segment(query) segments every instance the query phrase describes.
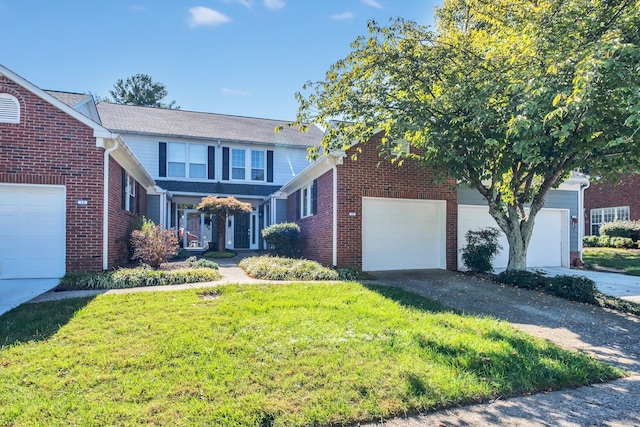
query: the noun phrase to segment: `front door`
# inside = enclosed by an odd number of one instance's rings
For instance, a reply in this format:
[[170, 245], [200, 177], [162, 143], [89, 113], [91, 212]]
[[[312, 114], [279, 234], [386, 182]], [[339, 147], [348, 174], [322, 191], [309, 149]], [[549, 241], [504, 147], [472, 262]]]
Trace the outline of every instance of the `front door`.
[[234, 215], [234, 249], [250, 249], [250, 213], [244, 213], [242, 214]]

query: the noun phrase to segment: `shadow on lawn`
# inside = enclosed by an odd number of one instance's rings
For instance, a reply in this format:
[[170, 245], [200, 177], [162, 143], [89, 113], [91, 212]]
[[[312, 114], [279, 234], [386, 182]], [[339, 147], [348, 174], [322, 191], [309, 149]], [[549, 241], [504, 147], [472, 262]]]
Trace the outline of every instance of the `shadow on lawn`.
[[439, 312], [449, 312], [461, 314], [462, 312], [446, 306], [438, 302], [401, 289], [393, 286], [378, 285], [366, 283], [362, 283], [362, 286], [387, 298], [397, 302], [405, 306], [436, 313]]
[[0, 316], [0, 349], [14, 344], [32, 341], [45, 341], [71, 320], [79, 310], [86, 306], [94, 297], [76, 298], [38, 303], [23, 304]]

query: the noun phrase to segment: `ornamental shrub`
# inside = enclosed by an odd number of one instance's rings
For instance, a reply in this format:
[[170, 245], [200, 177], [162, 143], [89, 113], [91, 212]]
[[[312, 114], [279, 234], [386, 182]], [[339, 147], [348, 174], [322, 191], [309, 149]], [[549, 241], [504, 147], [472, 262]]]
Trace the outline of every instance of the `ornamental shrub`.
[[177, 254], [179, 245], [177, 236], [173, 229], [168, 230], [164, 229], [159, 225], [155, 225], [152, 220], [144, 219], [141, 229], [132, 231], [131, 238], [132, 246], [134, 250], [133, 255], [133, 259], [155, 268], [159, 267], [162, 263], [167, 261], [169, 257]]
[[631, 238], [623, 237], [612, 237], [610, 241], [611, 246], [616, 248], [627, 249], [632, 248], [636, 246], [634, 242]]
[[262, 230], [262, 235], [265, 240], [271, 247], [271, 253], [277, 256], [295, 257], [296, 253], [296, 244], [299, 238], [300, 233], [300, 229], [296, 223], [279, 223], [267, 227]]
[[610, 247], [611, 243], [611, 237], [605, 234], [606, 235], [600, 235], [598, 239], [598, 247]]
[[600, 235], [607, 235], [611, 237], [619, 237], [630, 238], [634, 241], [640, 240], [640, 221], [616, 221], [614, 222], [606, 223], [600, 226], [599, 231]]
[[556, 296], [570, 300], [580, 302], [593, 304], [596, 303], [596, 296], [598, 292], [596, 285], [591, 279], [581, 276], [574, 276], [564, 275], [551, 278], [545, 289], [550, 293]]
[[462, 259], [464, 264], [470, 271], [478, 273], [488, 273], [493, 270], [492, 261], [502, 248], [498, 241], [500, 234], [499, 230], [492, 227], [487, 228], [467, 231], [465, 237], [467, 244], [462, 250]]
[[592, 235], [588, 236], [584, 236], [583, 239], [583, 246], [586, 247], [597, 247], [598, 245], [599, 238], [600, 236], [595, 235]]
[[500, 283], [507, 284], [517, 287], [532, 290], [540, 288], [544, 288], [549, 279], [542, 273], [535, 272], [524, 270], [509, 270], [502, 272], [496, 276], [496, 280]]

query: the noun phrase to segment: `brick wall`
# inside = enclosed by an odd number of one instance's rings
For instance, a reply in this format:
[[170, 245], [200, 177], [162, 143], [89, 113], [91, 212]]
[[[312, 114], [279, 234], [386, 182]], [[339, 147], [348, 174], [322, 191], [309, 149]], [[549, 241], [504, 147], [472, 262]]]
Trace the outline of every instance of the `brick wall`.
[[584, 202], [585, 212], [585, 235], [591, 235], [590, 213], [591, 209], [611, 207], [629, 206], [629, 210], [630, 220], [640, 221], [640, 174], [621, 176], [618, 182], [614, 183], [591, 184], [589, 188], [585, 190], [585, 198]]
[[[0, 93], [9, 93], [20, 101], [21, 115], [19, 124], [0, 123], [0, 182], [10, 183], [53, 184], [66, 186], [66, 210], [67, 214], [66, 229], [66, 270], [100, 271], [102, 264], [102, 180], [103, 150], [97, 147], [92, 129], [59, 110], [5, 77], [0, 75]], [[88, 199], [88, 205], [77, 205], [77, 199]]]
[[122, 208], [122, 194], [123, 190], [122, 179], [122, 168], [113, 158], [109, 158], [109, 215], [108, 260], [109, 268], [125, 265], [129, 262], [128, 251], [129, 225], [138, 218], [146, 215], [147, 211], [147, 195], [145, 190], [140, 184], [136, 183], [136, 191], [135, 212], [133, 213]]
[[[407, 160], [401, 167], [381, 160], [377, 153], [376, 146], [379, 142], [379, 135], [367, 143], [359, 146], [363, 152], [358, 154], [357, 160], [351, 160], [355, 148], [348, 151], [343, 165], [337, 166], [338, 174], [338, 267], [362, 267], [362, 197], [375, 197], [432, 200], [443, 200], [447, 201], [446, 212], [446, 259], [447, 269], [457, 270], [457, 204], [456, 181], [452, 178], [441, 184], [434, 183], [435, 174]], [[301, 228], [303, 238], [302, 245], [302, 255], [308, 258], [315, 259], [327, 265], [331, 265], [332, 250], [331, 246], [332, 204], [332, 170], [318, 179], [318, 215], [297, 221]], [[295, 193], [288, 196], [288, 221], [294, 221], [296, 217], [296, 202]], [[356, 216], [348, 216], [351, 211]]]

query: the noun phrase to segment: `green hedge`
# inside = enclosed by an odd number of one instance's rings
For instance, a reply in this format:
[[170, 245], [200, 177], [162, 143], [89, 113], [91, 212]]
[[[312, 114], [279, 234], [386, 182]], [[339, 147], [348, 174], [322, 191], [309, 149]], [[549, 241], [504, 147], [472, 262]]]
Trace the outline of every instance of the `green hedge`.
[[136, 268], [121, 269], [116, 271], [101, 273], [73, 272], [66, 273], [59, 283], [58, 288], [67, 289], [121, 289], [137, 287], [159, 286], [212, 281], [220, 279], [221, 275], [217, 269], [203, 267], [178, 269], [174, 270], [154, 270], [140, 267]]
[[598, 236], [583, 236], [583, 247], [600, 247], [623, 248], [627, 249], [639, 247], [640, 242], [636, 242], [632, 239], [627, 237], [610, 236], [605, 234]]
[[640, 221], [616, 221], [614, 222], [606, 223], [600, 226], [599, 231], [600, 235], [607, 235], [611, 237], [618, 237], [629, 238], [637, 242], [640, 238]]
[[540, 290], [553, 295], [570, 300], [575, 301], [593, 304], [597, 302], [596, 297], [599, 293], [594, 282], [592, 280], [582, 276], [572, 276], [566, 275], [549, 277], [541, 273], [537, 273], [523, 270], [521, 271], [507, 271], [500, 273], [495, 277], [498, 282], [522, 288]]

